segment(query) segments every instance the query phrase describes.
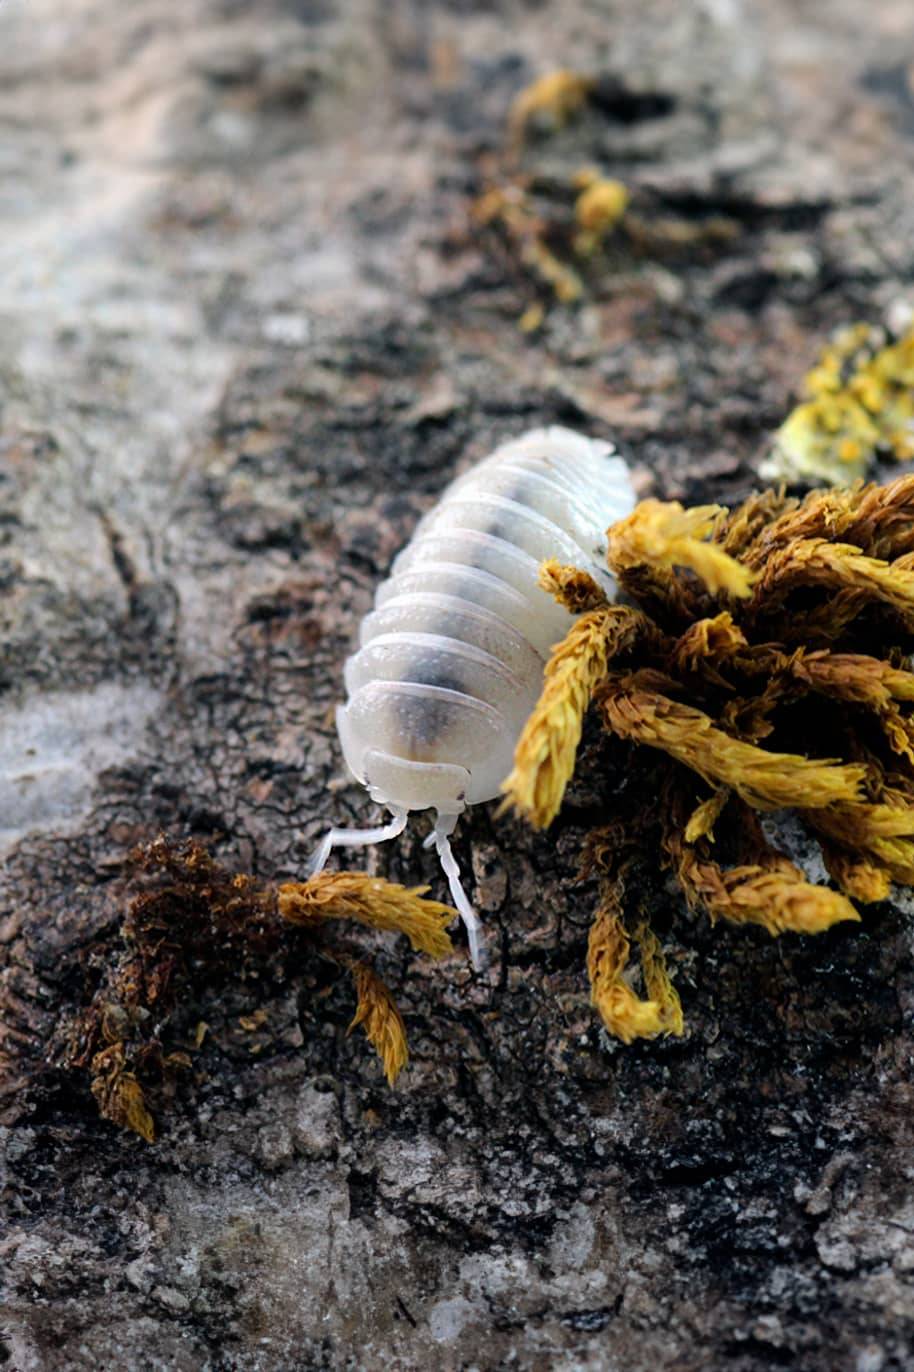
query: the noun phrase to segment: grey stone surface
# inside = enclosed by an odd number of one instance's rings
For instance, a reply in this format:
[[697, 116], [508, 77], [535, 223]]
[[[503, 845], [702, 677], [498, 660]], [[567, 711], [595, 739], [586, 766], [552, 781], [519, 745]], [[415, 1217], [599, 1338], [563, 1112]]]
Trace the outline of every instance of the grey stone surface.
[[[91, 956], [125, 908], [124, 853], [160, 831], [200, 836], [227, 863], [270, 880], [297, 877], [321, 828], [371, 813], [360, 790], [344, 781], [330, 718], [348, 642], [394, 552], [455, 470], [524, 426], [558, 420], [616, 438], [647, 488], [692, 499], [740, 497], [798, 379], [832, 326], [886, 311], [910, 286], [914, 232], [914, 37], [908, 0], [770, 0], [425, 4], [420, 0], [205, 0], [184, 7], [153, 0], [8, 0], [0, 10], [0, 608], [3, 1045], [6, 1052], [2, 1339], [15, 1372], [463, 1368], [899, 1372], [914, 1363], [910, 911], [893, 905], [810, 942], [717, 927], [687, 915], [674, 891], [657, 912], [687, 1014], [685, 1040], [624, 1048], [607, 1040], [588, 1008], [583, 958], [593, 890], [570, 882], [603, 785], [598, 742], [561, 818], [545, 838], [482, 808], [461, 825], [457, 848], [487, 917], [493, 970], [473, 980], [462, 953], [433, 968], [392, 940], [363, 937], [406, 1014], [413, 1061], [392, 1093], [361, 1037], [346, 1038], [351, 990], [314, 961], [206, 995], [171, 1032], [211, 1026], [151, 1146], [99, 1120], [85, 1082], [42, 1073], [46, 1040], [91, 988]], [[511, 97], [534, 76], [559, 64], [609, 75], [673, 99], [667, 116], [626, 124], [596, 110], [531, 150], [528, 165], [560, 178], [594, 159], [634, 188], [646, 217], [730, 215], [742, 229], [727, 245], [640, 257], [621, 247], [577, 308], [552, 310], [538, 335], [518, 333], [525, 287], [469, 230], [467, 207], [500, 143]], [[418, 826], [399, 846], [365, 856], [370, 869], [442, 888]], [[255, 1042], [238, 1020], [263, 1008]]]

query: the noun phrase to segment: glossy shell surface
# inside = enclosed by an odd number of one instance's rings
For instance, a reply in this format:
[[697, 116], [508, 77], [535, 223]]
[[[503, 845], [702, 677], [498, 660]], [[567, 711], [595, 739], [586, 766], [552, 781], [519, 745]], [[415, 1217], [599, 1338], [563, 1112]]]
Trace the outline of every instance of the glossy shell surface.
[[494, 798], [510, 768], [518, 735], [540, 692], [545, 659], [570, 626], [571, 616], [537, 585], [538, 563], [550, 557], [588, 569], [614, 591], [603, 557], [606, 527], [631, 511], [635, 502], [627, 469], [609, 445], [558, 427], [535, 430], [505, 444], [450, 485], [394, 562], [390, 577], [378, 588], [374, 608], [362, 621], [359, 650], [345, 663], [346, 704], [338, 708], [337, 723], [347, 766], [379, 802], [409, 810], [435, 808], [442, 814], [458, 815], [465, 806]]

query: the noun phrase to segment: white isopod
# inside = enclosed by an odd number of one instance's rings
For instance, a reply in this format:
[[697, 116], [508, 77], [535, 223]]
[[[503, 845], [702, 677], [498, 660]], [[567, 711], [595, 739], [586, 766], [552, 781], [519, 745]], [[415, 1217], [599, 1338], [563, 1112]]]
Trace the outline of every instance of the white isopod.
[[359, 650], [344, 664], [347, 703], [337, 708], [336, 721], [344, 757], [352, 773], [394, 817], [387, 825], [366, 829], [328, 831], [309, 868], [320, 872], [334, 846], [367, 844], [394, 838], [404, 830], [410, 811], [434, 808], [437, 820], [425, 846], [435, 845], [455, 903], [466, 927], [473, 966], [480, 966], [480, 923], [463, 889], [449, 838], [464, 807], [495, 798], [510, 769], [519, 734], [539, 695], [549, 649], [566, 634], [572, 616], [537, 585], [538, 564], [549, 557], [588, 568], [613, 594], [616, 586], [605, 568], [605, 529], [632, 510], [635, 500], [626, 466], [608, 443], [588, 439], [561, 426], [532, 431], [508, 442], [453, 483], [421, 522], [376, 593], [374, 610], [362, 620]]

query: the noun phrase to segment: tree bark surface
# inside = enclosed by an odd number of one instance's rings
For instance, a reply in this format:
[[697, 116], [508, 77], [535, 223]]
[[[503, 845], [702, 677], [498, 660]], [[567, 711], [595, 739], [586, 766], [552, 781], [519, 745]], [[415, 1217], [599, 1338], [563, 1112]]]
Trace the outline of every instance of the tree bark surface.
[[[10, 0], [0, 9], [0, 449], [2, 960], [7, 1365], [19, 1372], [482, 1368], [887, 1372], [914, 1364], [910, 906], [888, 903], [816, 940], [707, 925], [673, 890], [656, 912], [686, 1012], [686, 1037], [625, 1047], [606, 1038], [589, 1006], [584, 961], [594, 890], [574, 877], [604, 786], [598, 737], [560, 818], [545, 836], [481, 806], [461, 822], [455, 847], [486, 925], [492, 970], [473, 979], [462, 948], [441, 965], [411, 956], [400, 939], [352, 935], [389, 984], [406, 1018], [412, 1061], [393, 1091], [359, 1031], [347, 1038], [352, 987], [314, 957], [276, 977], [205, 993], [170, 1033], [209, 1025], [151, 1144], [98, 1118], [86, 1077], [46, 1069], [47, 1044], [91, 992], [91, 958], [111, 948], [130, 897], [125, 854], [159, 833], [200, 838], [223, 864], [270, 881], [298, 879], [325, 825], [364, 822], [378, 813], [344, 774], [331, 717], [350, 640], [394, 554], [454, 473], [522, 429], [556, 421], [616, 440], [646, 490], [693, 501], [740, 499], [821, 342], [836, 325], [884, 316], [910, 287], [914, 228], [914, 52], [910, 0], [553, 1], [443, 4], [404, 0], [264, 0], [263, 4]], [[535, 77], [559, 66], [600, 76], [608, 94], [552, 135], [532, 134], [524, 165], [559, 187], [589, 163], [624, 181], [652, 224], [729, 220], [734, 234], [667, 251], [613, 246], [574, 307], [555, 305], [530, 335], [516, 322], [536, 289], [470, 225], [469, 205], [504, 154], [510, 100]], [[418, 820], [401, 842], [351, 861], [394, 879], [445, 891]], [[614, 81], [660, 102], [613, 100]]]

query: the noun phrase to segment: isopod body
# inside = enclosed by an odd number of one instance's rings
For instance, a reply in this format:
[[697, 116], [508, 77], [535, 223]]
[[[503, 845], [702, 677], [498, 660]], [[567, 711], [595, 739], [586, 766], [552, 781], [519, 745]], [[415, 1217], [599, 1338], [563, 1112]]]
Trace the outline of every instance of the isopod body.
[[549, 557], [584, 567], [614, 592], [604, 559], [606, 527], [631, 512], [635, 500], [626, 466], [608, 443], [592, 440], [559, 426], [532, 431], [508, 442], [451, 484], [423, 520], [376, 593], [374, 608], [362, 621], [358, 650], [345, 664], [346, 703], [337, 709], [337, 725], [345, 759], [354, 776], [394, 815], [391, 824], [372, 830], [331, 830], [311, 864], [318, 871], [334, 845], [377, 841], [401, 833], [410, 811], [432, 808], [437, 812], [433, 841], [449, 879], [452, 896], [467, 925], [474, 964], [479, 962], [478, 922], [461, 886], [448, 839], [463, 808], [495, 797], [511, 766], [519, 733], [540, 692], [544, 666], [552, 645], [564, 636], [572, 617], [537, 585], [538, 564]]

